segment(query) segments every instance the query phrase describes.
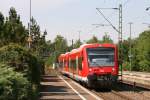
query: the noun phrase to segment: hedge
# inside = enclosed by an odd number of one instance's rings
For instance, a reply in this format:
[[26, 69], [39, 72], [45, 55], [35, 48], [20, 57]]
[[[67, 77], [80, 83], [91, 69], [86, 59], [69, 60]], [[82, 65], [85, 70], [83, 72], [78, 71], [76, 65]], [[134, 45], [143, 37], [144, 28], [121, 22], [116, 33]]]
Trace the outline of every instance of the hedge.
[[43, 65], [44, 65], [36, 56], [32, 55], [30, 51], [29, 51], [25, 48], [16, 44], [9, 44], [11, 45], [4, 46], [1, 48], [0, 49], [0, 62], [5, 63], [10, 66], [10, 67], [15, 69], [15, 71], [20, 72], [22, 72], [23, 73], [26, 78], [27, 76], [28, 81], [29, 81], [34, 84], [39, 84], [40, 82], [40, 77]]
[[27, 78], [23, 77], [23, 74], [20, 73], [13, 70], [13, 68], [9, 68], [11, 67], [4, 64], [0, 63], [0, 100], [29, 100], [30, 97], [31, 99], [30, 91], [29, 91], [31, 87], [31, 85], [28, 81]]

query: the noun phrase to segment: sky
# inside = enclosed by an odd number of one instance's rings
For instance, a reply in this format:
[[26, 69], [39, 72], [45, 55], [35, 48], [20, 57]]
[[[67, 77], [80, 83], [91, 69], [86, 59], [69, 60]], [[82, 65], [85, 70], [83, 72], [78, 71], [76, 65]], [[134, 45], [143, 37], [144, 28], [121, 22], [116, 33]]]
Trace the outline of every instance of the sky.
[[[132, 38], [138, 37], [139, 33], [143, 32], [143, 31], [148, 29], [148, 25], [142, 23], [150, 23], [150, 10], [148, 11], [144, 10], [148, 7], [150, 7], [150, 0], [31, 0], [32, 10], [32, 16], [34, 17], [41, 28], [41, 32], [44, 32], [45, 28], [47, 30], [48, 34], [46, 38], [53, 41], [56, 36], [57, 35], [61, 35], [66, 38], [70, 43], [72, 39], [75, 40], [79, 39], [79, 36], [82, 41], [85, 41], [89, 39], [94, 35], [98, 37], [98, 39], [102, 39], [103, 35], [106, 34], [110, 35], [114, 42], [118, 42], [118, 33], [110, 26], [101, 26], [97, 27], [92, 24], [104, 24], [108, 25], [109, 24], [99, 13], [96, 9], [97, 8], [114, 8], [119, 7], [119, 3], [123, 5], [123, 39], [127, 39], [129, 36], [129, 22], [132, 22]], [[8, 16], [8, 14], [10, 7], [15, 7], [16, 11], [20, 15], [24, 25], [26, 26], [29, 21], [29, 8], [30, 0], [0, 0], [0, 11], [5, 15], [3, 16]], [[100, 9], [103, 13], [110, 21], [117, 29], [118, 27], [118, 10], [108, 9]]]

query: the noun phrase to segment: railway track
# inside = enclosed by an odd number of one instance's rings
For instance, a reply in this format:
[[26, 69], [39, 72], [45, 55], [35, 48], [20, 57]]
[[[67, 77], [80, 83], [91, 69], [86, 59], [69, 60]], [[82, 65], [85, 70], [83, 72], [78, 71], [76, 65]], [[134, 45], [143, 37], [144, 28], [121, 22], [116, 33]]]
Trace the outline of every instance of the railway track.
[[148, 93], [147, 95], [143, 95], [143, 93], [139, 92], [131, 91], [133, 90], [128, 89], [128, 91], [124, 90], [112, 89], [114, 90], [108, 91], [99, 91], [91, 90], [93, 93], [101, 97], [105, 100], [150, 100], [150, 96], [149, 98]]
[[101, 97], [105, 100], [150, 100], [150, 90], [145, 87], [146, 88], [140, 87], [135, 86], [132, 84], [118, 83], [117, 85], [112, 88], [113, 89], [109, 91], [99, 90], [91, 90], [93, 93]]
[[150, 85], [142, 84], [136, 82], [126, 81], [128, 80], [124, 81], [120, 81], [121, 83], [130, 85], [134, 87], [144, 88], [145, 89], [149, 89], [150, 91]]
[[121, 96], [127, 100], [138, 100], [136, 99], [141, 100], [150, 100], [150, 90], [146, 88], [140, 87], [133, 84], [120, 83], [115, 87], [113, 88], [112, 92], [116, 94]]
[[[104, 99], [105, 100], [150, 100], [150, 90], [148, 89], [140, 88], [142, 87], [133, 86], [133, 84], [118, 83], [117, 85], [112, 88], [112, 90], [101, 90], [103, 89], [99, 90], [101, 89], [97, 90], [94, 89], [90, 90], [89, 88], [89, 92], [90, 91], [94, 94]], [[85, 87], [84, 85], [83, 87]]]
[[105, 100], [131, 100], [129, 99], [125, 96], [120, 95], [118, 92], [114, 91], [107, 92], [109, 91], [105, 92], [103, 91], [101, 92], [93, 90], [92, 91], [93, 93], [101, 97]]
[[[105, 100], [135, 100], [129, 97], [130, 96], [124, 95], [122, 94], [117, 91], [113, 90], [102, 90], [98, 89], [100, 90], [91, 89], [93, 90], [89, 89], [88, 90], [100, 97], [104, 99]], [[86, 85], [82, 86], [85, 87], [85, 86]], [[86, 88], [87, 88], [87, 87], [86, 86]]]

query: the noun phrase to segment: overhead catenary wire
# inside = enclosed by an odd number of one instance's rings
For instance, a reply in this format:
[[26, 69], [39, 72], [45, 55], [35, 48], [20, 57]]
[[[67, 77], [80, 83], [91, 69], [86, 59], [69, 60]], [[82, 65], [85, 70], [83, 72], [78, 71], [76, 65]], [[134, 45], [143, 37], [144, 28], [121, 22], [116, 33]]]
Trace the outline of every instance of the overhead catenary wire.
[[[131, 0], [127, 0], [122, 4], [122, 8], [126, 6]], [[88, 33], [92, 33], [97, 27], [96, 27], [92, 28], [92, 29], [88, 31]], [[113, 14], [117, 11], [114, 11], [107, 16], [111, 16], [112, 18]], [[99, 23], [104, 23], [105, 22], [105, 18], [104, 20]], [[109, 19], [110, 17], [106, 18]], [[98, 12], [97, 14], [99, 14]]]
[[111, 25], [114, 30], [115, 30], [119, 33], [121, 32], [111, 23], [109, 19], [105, 17], [105, 15], [99, 10], [101, 9], [96, 8], [106, 21]]

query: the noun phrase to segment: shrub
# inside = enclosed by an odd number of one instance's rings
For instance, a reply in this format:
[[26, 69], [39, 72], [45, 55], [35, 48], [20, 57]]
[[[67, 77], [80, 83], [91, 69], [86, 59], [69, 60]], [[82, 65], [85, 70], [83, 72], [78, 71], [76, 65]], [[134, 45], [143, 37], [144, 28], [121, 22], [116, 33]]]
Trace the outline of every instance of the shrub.
[[31, 86], [27, 79], [28, 78], [23, 77], [23, 74], [17, 72], [12, 69], [14, 68], [9, 68], [11, 67], [4, 64], [0, 63], [0, 100], [28, 100], [26, 99], [31, 98], [29, 93], [30, 93], [29, 89]]
[[8, 65], [12, 68], [14, 68], [14, 70], [18, 72], [22, 72], [23, 73], [26, 78], [27, 76], [28, 81], [32, 82], [31, 83], [39, 85], [40, 81], [40, 77], [41, 71], [43, 65], [41, 61], [38, 58], [31, 54], [31, 52], [21, 46], [20, 46], [16, 44], [9, 44], [11, 45], [4, 46], [1, 48], [0, 49], [0, 62], [6, 63]]

